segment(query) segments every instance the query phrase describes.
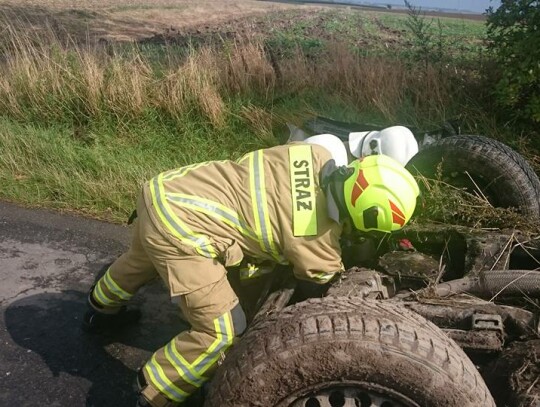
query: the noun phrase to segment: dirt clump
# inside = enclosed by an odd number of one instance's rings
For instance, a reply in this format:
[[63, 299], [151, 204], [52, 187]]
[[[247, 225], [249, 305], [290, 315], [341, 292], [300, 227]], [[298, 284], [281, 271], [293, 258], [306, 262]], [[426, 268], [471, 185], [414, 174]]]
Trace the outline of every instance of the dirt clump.
[[499, 405], [503, 406], [526, 407], [536, 407], [540, 406], [540, 339], [523, 342], [515, 342], [509, 345], [498, 359], [493, 362], [486, 370], [485, 380], [495, 399], [499, 400]]

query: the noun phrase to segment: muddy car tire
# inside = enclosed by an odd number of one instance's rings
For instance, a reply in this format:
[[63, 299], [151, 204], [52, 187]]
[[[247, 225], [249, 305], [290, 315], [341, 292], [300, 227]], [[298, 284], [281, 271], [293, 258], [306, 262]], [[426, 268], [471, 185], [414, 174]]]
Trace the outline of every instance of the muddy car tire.
[[302, 407], [358, 405], [362, 406], [495, 406], [493, 400], [479, 373], [461, 349], [438, 328], [418, 315], [394, 304], [351, 297], [328, 297], [320, 299], [312, 299], [287, 308], [281, 312], [268, 317], [251, 328], [232, 350], [218, 370], [212, 382], [205, 407], [247, 406]]
[[436, 178], [439, 165], [442, 161], [442, 176], [444, 181], [452, 185], [472, 189], [476, 188], [469, 178], [472, 177], [490, 203], [495, 207], [514, 208], [526, 216], [540, 217], [540, 180], [525, 158], [504, 144], [495, 140], [481, 136], [459, 135], [441, 139], [424, 147], [410, 160], [406, 167], [415, 175], [419, 174], [428, 178]]

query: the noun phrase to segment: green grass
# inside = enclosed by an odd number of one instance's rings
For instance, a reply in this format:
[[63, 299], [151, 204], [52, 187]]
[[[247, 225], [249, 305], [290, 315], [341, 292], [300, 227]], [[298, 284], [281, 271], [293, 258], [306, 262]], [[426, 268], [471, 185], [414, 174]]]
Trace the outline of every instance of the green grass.
[[[136, 47], [123, 44], [111, 48], [65, 47], [53, 38], [46, 41], [16, 34], [3, 52], [5, 57], [0, 67], [0, 198], [34, 205], [68, 209], [115, 221], [123, 221], [132, 209], [141, 183], [162, 171], [196, 162], [237, 158], [247, 151], [276, 144], [286, 139], [285, 121], [299, 123], [309, 115], [317, 114], [344, 121], [385, 125], [403, 124], [428, 129], [436, 127], [445, 120], [461, 115], [470, 130], [503, 139], [512, 133], [498, 125], [493, 115], [480, 71], [462, 63], [477, 50], [448, 51], [445, 63], [431, 64], [417, 59], [418, 54], [407, 52], [414, 40], [404, 30], [406, 16], [380, 13], [348, 13], [332, 11], [291, 20], [286, 24], [277, 24], [276, 15], [267, 18], [277, 28], [249, 43], [221, 42], [221, 48], [188, 48], [175, 45], [151, 44]], [[444, 34], [453, 39], [462, 36], [465, 44], [481, 43], [482, 32], [477, 22], [445, 21]], [[267, 46], [273, 47], [277, 61], [269, 57]], [[530, 145], [519, 142], [514, 145], [527, 150]], [[391, 38], [395, 39], [390, 48], [382, 45]]]
[[148, 115], [140, 120], [120, 127], [114, 122], [101, 121], [86, 129], [88, 139], [82, 140], [75, 137], [71, 127], [63, 125], [53, 125], [45, 127], [33, 124], [21, 124], [5, 118], [0, 119], [0, 180], [0, 198], [32, 205], [77, 210], [90, 215], [119, 222], [123, 221], [133, 208], [137, 192], [144, 181], [162, 171], [196, 162], [211, 160], [235, 159], [250, 150], [264, 146], [264, 142], [254, 137], [240, 121], [232, 122], [220, 132], [195, 117], [186, 117], [182, 125], [162, 122], [156, 116]]
[[[379, 55], [403, 53], [414, 44], [415, 39], [407, 26], [408, 15], [404, 14], [351, 10], [327, 10], [314, 15], [304, 16], [297, 12], [291, 12], [291, 24], [275, 28], [267, 35], [267, 40], [272, 46], [286, 54], [298, 46], [305, 51], [315, 54], [321, 51], [328, 43], [337, 42], [348, 43], [355, 50], [365, 55]], [[463, 58], [473, 57], [484, 48], [483, 42], [486, 32], [485, 24], [480, 21], [462, 19], [425, 17], [430, 23], [429, 31], [437, 38], [441, 37], [449, 54]]]

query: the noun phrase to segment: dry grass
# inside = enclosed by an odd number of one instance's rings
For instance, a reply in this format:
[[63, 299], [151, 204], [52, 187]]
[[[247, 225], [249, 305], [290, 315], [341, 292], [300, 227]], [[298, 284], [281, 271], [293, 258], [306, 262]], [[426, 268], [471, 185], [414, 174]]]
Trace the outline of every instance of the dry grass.
[[[153, 155], [170, 157], [153, 165], [148, 171], [163, 170], [163, 166], [183, 164], [194, 161], [228, 158], [246, 148], [276, 145], [275, 127], [311, 109], [309, 101], [332, 100], [359, 112], [376, 112], [388, 122], [395, 122], [405, 108], [420, 116], [443, 120], [448, 105], [463, 97], [453, 93], [452, 81], [459, 80], [453, 71], [405, 63], [390, 57], [360, 56], [344, 44], [335, 43], [320, 52], [316, 59], [298, 49], [286, 57], [278, 58], [257, 40], [225, 42], [218, 47], [206, 46], [191, 49], [184, 55], [178, 55], [172, 47], [156, 62], [135, 45], [130, 48], [96, 44], [80, 44], [65, 37], [58, 37], [52, 27], [37, 38], [31, 32], [25, 33], [8, 28], [4, 46], [0, 51], [0, 108], [2, 119], [34, 124], [40, 127], [59, 125], [64, 129], [72, 128], [73, 140], [67, 142], [66, 155], [77, 157], [82, 142], [88, 149], [88, 162], [73, 161], [70, 166], [64, 165], [72, 158], [59, 156], [57, 161], [63, 164], [48, 168], [47, 162], [33, 163], [24, 172], [17, 146], [6, 143], [14, 137], [8, 134], [0, 144], [10, 149], [9, 162], [5, 164], [6, 180], [12, 184], [9, 197], [32, 195], [32, 188], [23, 185], [47, 185], [46, 199], [73, 203], [74, 208], [92, 205], [86, 191], [94, 190], [84, 185], [103, 185], [97, 177], [93, 182], [92, 173], [102, 166], [93, 162], [96, 147], [110, 142], [119, 148], [144, 138]], [[96, 201], [119, 212], [137, 186], [127, 184], [139, 162], [132, 162], [125, 170], [121, 163], [110, 177], [117, 179], [121, 197], [112, 204], [106, 192], [111, 185], [105, 185], [93, 195]], [[69, 178], [80, 167], [89, 168], [84, 181], [66, 191], [57, 180]], [[179, 135], [174, 146], [183, 153], [170, 156], [171, 133]], [[133, 126], [146, 128], [145, 133], [157, 136], [151, 139], [140, 131], [133, 131]], [[32, 171], [38, 167], [41, 174], [50, 173], [46, 181]], [[128, 162], [130, 157], [114, 158], [113, 162]], [[16, 139], [23, 146], [24, 135]], [[147, 152], [135, 150], [132, 154], [143, 154]]]
[[264, 49], [261, 43], [246, 42], [244, 43], [235, 43], [228, 52], [224, 53], [225, 59], [224, 69], [222, 69], [221, 79], [224, 87], [230, 92], [234, 94], [248, 94], [253, 92], [270, 96], [276, 84], [276, 70]]
[[57, 38], [50, 29], [45, 40], [37, 41], [31, 36], [8, 30], [10, 39], [3, 51], [4, 62], [0, 64], [0, 108], [5, 115], [19, 120], [68, 121], [79, 123], [111, 114], [118, 119], [136, 119], [150, 109], [156, 109], [179, 121], [185, 113], [195, 110], [216, 127], [224, 126], [227, 114], [227, 101], [232, 98], [242, 97], [257, 100], [268, 106], [277, 97], [292, 97], [304, 93], [338, 96], [359, 110], [378, 110], [389, 121], [394, 121], [404, 104], [411, 104], [416, 111], [429, 117], [441, 115], [452, 96], [449, 85], [451, 73], [437, 69], [406, 66], [399, 61], [380, 57], [360, 57], [344, 45], [332, 43], [316, 63], [299, 50], [290, 58], [278, 60], [258, 42], [237, 42], [228, 47], [218, 49], [207, 47], [191, 51], [182, 59], [172, 56], [158, 66], [142, 56], [134, 46], [128, 57], [119, 55], [109, 47], [81, 46]]
[[202, 29], [227, 23], [231, 21], [267, 15], [267, 14], [301, 9], [307, 11], [319, 10], [325, 7], [310, 5], [288, 4], [279, 2], [248, 0], [200, 0], [196, 1], [186, 0], [156, 0], [148, 1], [120, 0], [86, 0], [82, 2], [75, 2], [67, 0], [0, 0], [0, 28], [4, 22], [14, 24], [22, 31], [35, 31], [41, 33], [47, 30], [46, 26], [51, 24], [75, 38], [83, 40], [87, 37], [104, 39], [112, 41], [135, 41], [168, 31], [180, 32], [188, 30], [194, 32], [198, 28]]
[[[417, 124], [420, 117], [424, 123], [440, 123], [462, 107], [467, 99], [466, 75], [450, 66], [432, 66], [385, 54], [360, 54], [357, 42], [336, 33], [349, 30], [345, 14], [316, 13], [316, 7], [247, 0], [208, 1], [158, 0], [154, 2], [123, 0], [88, 1], [74, 6], [68, 0], [0, 1], [0, 121], [15, 125], [13, 132], [20, 132], [19, 123], [45, 129], [59, 128], [73, 139], [65, 141], [65, 157], [56, 157], [61, 164], [48, 169], [32, 161], [26, 166], [21, 151], [30, 151], [22, 135], [16, 139], [19, 146], [7, 143], [14, 135], [6, 134], [0, 146], [11, 151], [2, 155], [6, 161], [3, 175], [0, 156], [0, 175], [14, 192], [3, 196], [33, 195], [32, 189], [43, 184], [52, 190], [47, 199], [60, 201], [64, 193], [57, 179], [67, 178], [81, 167], [89, 168], [88, 180], [80, 183], [75, 206], [88, 206], [86, 191], [92, 190], [93, 175], [100, 167], [89, 158], [86, 162], [73, 161], [72, 166], [64, 165], [80, 148], [92, 158], [97, 147], [106, 144], [123, 148], [128, 144], [146, 143], [144, 151], [133, 150], [129, 155], [150, 154], [166, 158], [148, 167], [148, 174], [166, 165], [227, 158], [245, 149], [278, 144], [276, 129], [309, 113], [327, 114], [343, 120], [371, 117], [380, 124], [402, 122]], [[473, 222], [481, 215], [481, 222], [502, 223], [507, 214], [494, 213], [473, 198], [464, 197], [456, 190], [454, 199], [435, 187], [435, 201], [440, 198], [439, 214]], [[134, 192], [124, 175], [134, 171], [126, 165], [115, 170], [119, 191], [125, 191], [124, 198]], [[113, 39], [134, 40], [165, 32], [170, 33], [155, 43], [115, 43]], [[106, 185], [94, 195], [109, 207], [120, 208], [123, 200], [111, 205], [106, 190], [111, 187]], [[283, 34], [276, 43], [260, 34], [270, 27]], [[325, 39], [315, 48], [306, 47], [308, 40], [319, 34]], [[286, 36], [303, 26], [314, 29], [291, 37]], [[37, 146], [47, 153], [34, 152], [34, 156], [51, 155], [45, 143]], [[191, 44], [191, 35], [202, 42], [186, 51], [185, 44]], [[127, 163], [131, 158], [127, 154], [121, 158], [112, 156], [111, 161]], [[49, 171], [48, 181], [35, 176], [32, 167], [43, 174]], [[302, 10], [278, 16], [278, 11], [288, 9]], [[171, 144], [180, 150], [182, 154], [170, 154]], [[26, 189], [19, 187], [29, 180], [36, 183]], [[335, 33], [327, 35], [327, 25], [334, 26]], [[141, 166], [139, 162], [132, 162], [133, 169]], [[247, 18], [236, 24], [242, 18], [257, 15], [257, 19]], [[32, 136], [38, 141], [41, 136], [37, 133]], [[153, 161], [144, 156], [141, 162]]]
[[416, 177], [423, 192], [418, 203], [417, 218], [444, 223], [465, 225], [477, 228], [514, 228], [535, 233], [540, 229], [540, 223], [532, 219], [525, 218], [514, 210], [492, 206], [485, 197], [478, 193], [461, 189], [448, 184], [440, 179], [430, 179], [421, 176]]
[[412, 79], [400, 61], [389, 61], [388, 59], [378, 58], [363, 59], [349, 52], [343, 45], [335, 44], [330, 55], [331, 64], [328, 68], [328, 73], [325, 77], [325, 87], [333, 88], [353, 101], [355, 105], [364, 108], [368, 106], [373, 106], [391, 120], [395, 119], [393, 114], [397, 106], [402, 105], [406, 90]]
[[276, 122], [280, 118], [259, 107], [252, 105], [242, 107], [241, 116], [246, 122], [251, 131], [260, 141], [263, 146], [268, 147], [278, 144], [278, 141], [275, 136], [273, 130], [276, 126]]
[[194, 107], [198, 109], [202, 116], [218, 127], [224, 125], [225, 104], [218, 90], [218, 81], [219, 69], [218, 60], [210, 48], [204, 48], [196, 52], [192, 51], [181, 65], [168, 71], [162, 80], [156, 81], [154, 85], [157, 90], [156, 94], [152, 95], [155, 99], [155, 104], [176, 119], [180, 119], [186, 111]]

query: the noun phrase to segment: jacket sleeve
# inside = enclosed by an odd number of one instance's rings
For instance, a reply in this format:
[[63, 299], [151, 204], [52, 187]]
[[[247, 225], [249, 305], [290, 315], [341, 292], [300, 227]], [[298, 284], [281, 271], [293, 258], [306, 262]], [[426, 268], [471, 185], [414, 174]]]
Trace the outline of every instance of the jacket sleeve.
[[340, 227], [335, 227], [328, 230], [322, 235], [311, 237], [294, 238], [285, 249], [285, 256], [292, 265], [294, 274], [296, 278], [320, 284], [324, 284], [330, 281], [336, 273], [342, 272], [344, 268], [341, 259], [341, 250], [339, 242], [340, 232]]

